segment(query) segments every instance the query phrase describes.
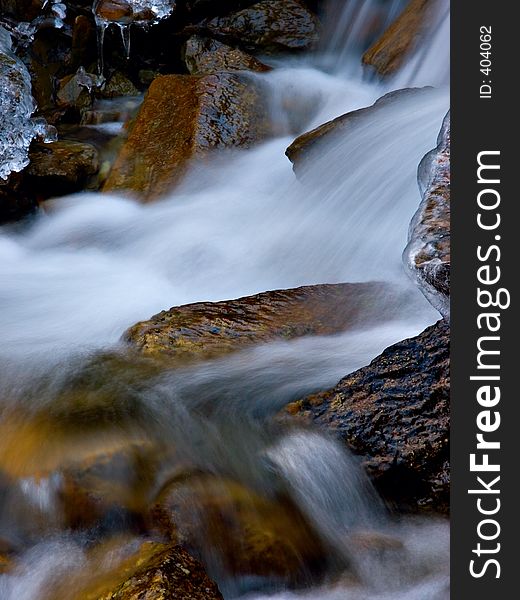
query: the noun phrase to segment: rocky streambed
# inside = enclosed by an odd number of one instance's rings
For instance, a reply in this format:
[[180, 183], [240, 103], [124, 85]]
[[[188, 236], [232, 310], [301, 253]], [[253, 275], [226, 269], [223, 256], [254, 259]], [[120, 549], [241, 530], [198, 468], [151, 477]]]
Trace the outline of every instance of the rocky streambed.
[[[0, 597], [63, 600], [193, 599], [286, 597], [443, 599], [448, 597], [449, 431], [449, 129], [446, 81], [417, 81], [418, 59], [428, 61], [430, 33], [444, 18], [444, 0], [385, 2], [351, 0], [348, 11], [341, 2], [308, 0], [229, 0], [217, 3], [200, 0], [114, 0], [49, 2], [0, 0], [0, 79], [5, 82], [0, 103], [0, 278], [0, 329], [5, 344], [0, 354]], [[361, 63], [371, 77], [358, 75]]]

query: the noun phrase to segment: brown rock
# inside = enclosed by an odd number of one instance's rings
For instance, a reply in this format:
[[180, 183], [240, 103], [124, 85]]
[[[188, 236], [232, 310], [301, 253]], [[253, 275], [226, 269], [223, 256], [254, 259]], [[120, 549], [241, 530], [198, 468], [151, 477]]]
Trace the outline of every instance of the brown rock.
[[375, 119], [379, 111], [384, 111], [393, 104], [402, 105], [408, 101], [412, 102], [419, 94], [431, 94], [431, 88], [409, 88], [391, 92], [381, 97], [372, 105], [368, 107], [349, 112], [321, 125], [316, 128], [297, 137], [286, 151], [286, 155], [293, 164], [294, 170], [298, 176], [308, 163], [312, 162], [314, 156], [323, 150], [323, 145], [327, 144], [340, 136], [347, 135], [350, 130], [369, 119]]
[[32, 179], [30, 184], [38, 189], [40, 194], [49, 196], [56, 192], [71, 192], [81, 189], [87, 178], [96, 173], [99, 167], [98, 154], [96, 148], [89, 144], [65, 140], [45, 144], [34, 144], [29, 153], [30, 163], [25, 172], [26, 176]]
[[223, 40], [236, 42], [248, 48], [274, 51], [287, 50], [304, 50], [312, 48], [317, 42], [319, 38], [319, 21], [300, 0], [286, 0], [282, 2], [275, 0], [263, 0], [254, 5], [227, 16], [216, 17], [208, 21], [204, 21], [199, 25], [202, 29]]
[[450, 112], [445, 117], [437, 142], [437, 147], [425, 156], [419, 166], [418, 174], [419, 184], [423, 199], [410, 225], [408, 244], [403, 255], [404, 261], [413, 279], [417, 281], [424, 294], [435, 308], [447, 319], [450, 314], [450, 157]]
[[431, 29], [435, 19], [436, 10], [438, 5], [438, 0], [411, 0], [406, 8], [375, 43], [365, 52], [362, 59], [363, 64], [372, 66], [380, 75], [388, 75], [397, 71], [423, 34], [425, 32]]
[[104, 86], [99, 92], [99, 96], [103, 98], [112, 98], [124, 96], [138, 96], [140, 93], [133, 83], [125, 75], [118, 71], [115, 71], [110, 77]]
[[386, 499], [401, 509], [449, 511], [449, 325], [444, 321], [440, 321], [416, 337], [402, 341], [388, 348], [369, 365], [342, 379], [335, 388], [323, 393], [312, 395], [288, 406], [287, 414], [294, 418], [303, 419], [336, 431], [352, 450], [363, 457], [365, 466], [379, 490]]
[[318, 285], [268, 292], [229, 301], [210, 303], [198, 303], [172, 308], [132, 327], [124, 334], [124, 339], [146, 355], [174, 358], [205, 358], [238, 350], [249, 345], [278, 339], [285, 340], [308, 335], [328, 335], [342, 331], [362, 322], [384, 318], [386, 301], [390, 305], [391, 290], [381, 284], [351, 284]]
[[12, 17], [20, 21], [30, 21], [39, 15], [45, 0], [0, 0], [0, 15]]
[[96, 16], [104, 20], [117, 22], [132, 21], [133, 12], [132, 5], [125, 0], [100, 0], [97, 5], [95, 11]]
[[101, 563], [100, 568], [92, 570], [89, 576], [89, 582], [77, 582], [73, 589], [60, 590], [58, 582], [56, 595], [52, 599], [67, 600], [223, 600], [218, 587], [206, 574], [201, 564], [185, 550], [179, 546], [169, 545], [151, 541], [142, 543], [137, 552], [128, 557], [108, 573], [103, 573], [103, 562], [99, 559]]
[[194, 35], [186, 41], [185, 52], [185, 62], [189, 72], [194, 75], [208, 74], [212, 74], [224, 71], [249, 71], [264, 72], [269, 71], [272, 69], [252, 56], [237, 48], [234, 48], [213, 39]]
[[92, 90], [96, 76], [85, 72], [84, 68], [80, 67], [75, 75], [69, 75], [60, 80], [56, 97], [56, 102], [58, 107], [67, 109], [72, 108], [80, 111], [89, 108], [92, 104]]
[[158, 76], [151, 85], [130, 132], [128, 139], [122, 148], [104, 187], [105, 191], [128, 190], [139, 193], [143, 200], [150, 200], [165, 193], [181, 181], [191, 161], [205, 157], [213, 149], [231, 147], [247, 147], [271, 133], [267, 108], [256, 85], [243, 74], [221, 73], [202, 77], [180, 75]]
[[214, 561], [216, 556], [219, 564], [226, 574], [280, 577], [295, 581], [310, 571], [317, 570], [324, 561], [323, 546], [298, 509], [288, 498], [268, 498], [250, 490], [236, 482], [209, 475], [199, 474], [174, 483], [164, 491], [153, 510], [153, 514], [161, 529], [175, 541], [195, 550], [198, 555]]

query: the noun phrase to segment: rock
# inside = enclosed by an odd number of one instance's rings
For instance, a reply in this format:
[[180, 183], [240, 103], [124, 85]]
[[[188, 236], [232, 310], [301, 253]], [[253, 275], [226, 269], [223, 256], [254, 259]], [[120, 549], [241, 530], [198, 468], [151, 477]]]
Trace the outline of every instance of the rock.
[[388, 348], [369, 365], [342, 379], [334, 389], [313, 395], [288, 405], [286, 413], [294, 418], [306, 420], [335, 431], [355, 453], [363, 457], [365, 467], [379, 490], [386, 499], [401, 510], [429, 510], [444, 512], [449, 511], [449, 428], [450, 412], [449, 389], [449, 325], [444, 321], [440, 321], [416, 337], [402, 341]]
[[185, 48], [185, 60], [186, 66], [189, 72], [194, 75], [209, 74], [217, 73], [221, 71], [250, 71], [265, 72], [272, 69], [252, 56], [237, 48], [234, 48], [213, 39], [194, 35], [187, 40]]
[[270, 134], [268, 110], [258, 87], [244, 74], [221, 73], [216, 75], [202, 76], [172, 75], [157, 77], [151, 85], [126, 141], [104, 186], [105, 191], [129, 190], [138, 193], [144, 201], [151, 200], [165, 193], [181, 181], [187, 170], [191, 161], [203, 158], [215, 148], [247, 147]]
[[391, 92], [381, 97], [372, 105], [368, 107], [349, 112], [321, 125], [316, 128], [297, 137], [287, 149], [285, 154], [293, 164], [293, 168], [297, 175], [304, 171], [306, 166], [312, 162], [313, 158], [323, 150], [323, 146], [333, 141], [338, 137], [346, 135], [353, 128], [369, 119], [376, 119], [378, 111], [385, 111], [393, 104], [403, 105], [406, 101], [413, 101], [420, 94], [428, 94], [432, 92], [432, 88], [408, 88]]
[[44, 4], [44, 0], [0, 0], [0, 15], [11, 17], [18, 21], [30, 21], [38, 16]]
[[129, 24], [133, 22], [142, 23], [154, 23], [170, 15], [175, 7], [175, 3], [170, 0], [99, 0], [95, 5], [94, 11], [96, 19], [106, 22], [114, 22], [122, 24]]
[[103, 98], [111, 98], [123, 96], [138, 96], [140, 93], [133, 83], [124, 75], [120, 72], [116, 70], [110, 77], [98, 94]]
[[175, 482], [165, 489], [153, 510], [154, 517], [162, 530], [174, 541], [194, 550], [206, 563], [217, 562], [226, 575], [274, 577], [296, 582], [310, 572], [315, 571], [325, 562], [323, 546], [298, 509], [288, 498], [269, 498], [252, 491], [236, 482], [209, 475], [200, 474]]
[[444, 317], [449, 319], [450, 311], [450, 115], [449, 111], [444, 120], [437, 142], [437, 147], [425, 156], [419, 165], [418, 174], [419, 187], [422, 194], [422, 201], [410, 224], [408, 244], [403, 255], [403, 259], [413, 279], [418, 282], [420, 288], [431, 303]]
[[19, 173], [12, 173], [5, 183], [0, 178], [0, 224], [16, 221], [20, 219], [36, 212], [38, 208], [38, 204], [33, 194], [28, 193], [23, 184], [23, 175]]
[[218, 587], [208, 576], [200, 563], [183, 548], [152, 541], [143, 542], [138, 551], [128, 557], [108, 574], [103, 573], [103, 567], [114, 562], [109, 556], [100, 565], [99, 573], [94, 570], [91, 574], [91, 581], [82, 589], [75, 588], [75, 592], [71, 598], [69, 587], [67, 600], [223, 600]]
[[206, 358], [238, 350], [252, 344], [277, 340], [287, 340], [307, 335], [331, 335], [358, 324], [385, 317], [385, 302], [392, 303], [390, 290], [382, 284], [368, 283], [350, 284], [319, 285], [267, 292], [234, 300], [212, 303], [198, 303], [172, 308], [156, 315], [149, 320], [136, 324], [124, 334], [124, 340], [146, 355], [185, 359], [194, 358]]
[[75, 18], [72, 31], [70, 67], [76, 70], [82, 65], [89, 65], [97, 61], [97, 47], [96, 30], [93, 21], [84, 15], [81, 14]]
[[397, 71], [425, 32], [431, 31], [435, 18], [439, 0], [411, 0], [406, 8], [375, 43], [363, 54], [362, 61], [363, 65], [371, 65], [379, 75], [388, 75]]
[[282, 2], [275, 0], [263, 0], [251, 6], [226, 16], [217, 17], [204, 21], [199, 24], [200, 29], [224, 41], [235, 42], [247, 48], [265, 51], [275, 51], [308, 50], [315, 46], [319, 38], [319, 21], [311, 11], [298, 0], [286, 0]]
[[30, 163], [25, 172], [27, 185], [36, 188], [39, 194], [48, 197], [59, 193], [63, 194], [81, 190], [88, 177], [94, 175], [99, 169], [98, 153], [95, 147], [89, 144], [65, 140], [61, 140], [47, 144], [36, 144], [32, 146], [29, 156]]
[[56, 102], [59, 107], [68, 109], [72, 108], [81, 111], [89, 108], [92, 104], [93, 98], [92, 93], [96, 80], [96, 75], [87, 73], [83, 67], [80, 67], [74, 75], [68, 75], [60, 80], [56, 97]]

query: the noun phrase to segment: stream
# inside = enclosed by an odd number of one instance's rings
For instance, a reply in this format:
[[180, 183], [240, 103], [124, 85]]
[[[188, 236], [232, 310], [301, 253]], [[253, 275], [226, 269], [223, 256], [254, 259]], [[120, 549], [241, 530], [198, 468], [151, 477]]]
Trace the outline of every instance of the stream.
[[[116, 516], [105, 527], [120, 536], [111, 551], [94, 557], [89, 550], [99, 531], [79, 532], [64, 528], [59, 500], [60, 464], [131, 444], [175, 444], [175, 452], [162, 461], [152, 486], [157, 492], [179, 464], [235, 480], [270, 496], [281, 484], [328, 547], [330, 566], [325, 577], [299, 589], [273, 579], [230, 576], [210, 549], [201, 558], [227, 600], [443, 600], [449, 596], [449, 525], [443, 518], [390, 516], [363, 474], [357, 460], [332, 436], [303, 428], [286, 429], [268, 426], [269, 420], [290, 401], [335, 385], [340, 378], [367, 364], [387, 346], [417, 334], [440, 317], [405, 273], [402, 261], [409, 223], [419, 203], [416, 166], [433, 146], [449, 103], [448, 74], [437, 65], [448, 65], [449, 23], [446, 16], [398, 76], [383, 83], [361, 73], [354, 32], [342, 45], [337, 34], [319, 56], [287, 60], [268, 74], [257, 75], [269, 91], [273, 120], [282, 120], [280, 104], [287, 94], [319, 105], [306, 131], [343, 113], [370, 105], [393, 88], [433, 85], [433, 90], [392, 105], [329, 146], [297, 180], [284, 153], [295, 136], [287, 133], [247, 150], [223, 151], [202, 168], [195, 168], [171, 196], [146, 206], [116, 195], [88, 192], [47, 202], [46, 210], [30, 222], [0, 227], [0, 471], [14, 482], [0, 504], [0, 536], [24, 549], [14, 571], [0, 576], [0, 600], [67, 600], [92, 571], [108, 570], [135, 545], [139, 535]], [[131, 325], [169, 307], [193, 302], [232, 299], [265, 291], [313, 284], [383, 280], [394, 289], [384, 321], [364, 322], [345, 333], [264, 344], [217, 359], [151, 374], [139, 365], [123, 365], [107, 372], [98, 358], [119, 351], [121, 335]], [[387, 552], [355, 551], [349, 537], [356, 530], [375, 532], [399, 543]], [[75, 393], [87, 389], [88, 404], [79, 406]], [[404, 3], [389, 2], [390, 20]], [[53, 591], [57, 579], [65, 591]], [[345, 20], [332, 15], [340, 28]]]

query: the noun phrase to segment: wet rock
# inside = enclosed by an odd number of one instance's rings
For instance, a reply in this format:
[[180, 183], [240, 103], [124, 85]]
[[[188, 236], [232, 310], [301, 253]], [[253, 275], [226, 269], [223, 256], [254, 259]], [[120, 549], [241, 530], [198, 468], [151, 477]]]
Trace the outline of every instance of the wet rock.
[[69, 600], [145, 600], [223, 600], [218, 587], [208, 576], [200, 563], [183, 548], [152, 541], [143, 542], [138, 551], [125, 558], [120, 565], [107, 574], [101, 575], [95, 571], [91, 575], [91, 582], [83, 589], [77, 589], [73, 597], [67, 596]]
[[254, 57], [237, 48], [231, 47], [216, 40], [195, 35], [190, 38], [186, 43], [185, 50], [185, 61], [187, 69], [191, 74], [196, 75], [217, 73], [221, 71], [250, 71], [265, 72], [272, 69], [261, 62]]
[[201, 474], [172, 483], [162, 494], [153, 510], [154, 517], [161, 529], [175, 541], [191, 549], [202, 557], [203, 562], [216, 564], [228, 575], [275, 577], [295, 581], [316, 570], [325, 563], [323, 546], [296, 506], [286, 497], [269, 498], [255, 492], [234, 481]]
[[287, 340], [307, 335], [328, 335], [343, 331], [357, 324], [384, 318], [386, 301], [390, 306], [392, 291], [382, 284], [358, 284], [317, 285], [263, 293], [230, 301], [198, 303], [172, 308], [156, 315], [149, 320], [136, 324], [125, 333], [123, 339], [146, 355], [174, 358], [206, 358], [234, 351], [255, 343], [263, 343], [274, 340]]
[[75, 109], [79, 111], [85, 110], [91, 106], [93, 100], [92, 93], [96, 80], [96, 75], [87, 73], [83, 67], [80, 67], [74, 75], [69, 75], [63, 78], [59, 83], [56, 99], [57, 105], [62, 108], [71, 109]]
[[0, 178], [0, 224], [16, 221], [37, 211], [38, 204], [33, 194], [27, 192], [23, 184], [23, 175], [19, 173], [12, 173], [4, 183]]
[[87, 16], [80, 14], [75, 20], [73, 25], [72, 34], [70, 68], [77, 69], [82, 65], [89, 65], [97, 61], [97, 50], [96, 31], [94, 23]]
[[112, 98], [124, 96], [137, 96], [141, 93], [135, 86], [123, 73], [116, 71], [109, 78], [98, 94], [101, 98]]
[[419, 187], [422, 194], [422, 201], [410, 225], [408, 244], [403, 255], [403, 259], [413, 279], [418, 282], [419, 286], [432, 305], [447, 319], [450, 314], [450, 112], [445, 117], [437, 142], [437, 147], [425, 156], [419, 165], [418, 174]]
[[42, 196], [49, 196], [59, 193], [67, 193], [81, 190], [88, 177], [95, 174], [99, 169], [98, 153], [95, 147], [89, 144], [64, 140], [47, 144], [37, 144], [32, 146], [29, 157], [31, 161], [25, 172], [27, 185], [35, 188]]
[[104, 187], [106, 191], [126, 190], [137, 192], [144, 201], [150, 200], [164, 194], [181, 181], [187, 170], [191, 161], [206, 157], [215, 148], [247, 147], [271, 134], [267, 108], [259, 88], [244, 74], [221, 73], [216, 75], [202, 76], [171, 75], [158, 77], [153, 82]]
[[30, 21], [38, 16], [44, 4], [44, 0], [0, 0], [0, 15], [12, 17], [18, 21]]
[[388, 75], [397, 71], [425, 32], [431, 29], [434, 22], [439, 0], [411, 0], [406, 8], [375, 43], [363, 54], [362, 61], [364, 65], [371, 65], [379, 75]]
[[369, 365], [344, 378], [330, 391], [313, 395], [287, 406], [286, 412], [296, 418], [306, 420], [335, 431], [355, 453], [363, 457], [364, 465], [379, 490], [388, 501], [402, 510], [428, 510], [447, 512], [449, 507], [449, 326], [445, 321], [440, 321], [419, 335], [389, 347]]
[[142, 23], [152, 23], [170, 15], [176, 5], [175, 1], [167, 0], [98, 0], [94, 5], [94, 13], [97, 19], [106, 22], [114, 22], [122, 24], [129, 24], [133, 22]]
[[321, 152], [326, 144], [330, 143], [341, 136], [347, 135], [350, 130], [369, 119], [376, 119], [379, 111], [385, 111], [393, 104], [401, 104], [413, 100], [420, 94], [428, 94], [432, 92], [432, 88], [409, 88], [391, 92], [381, 97], [372, 105], [368, 107], [349, 112], [321, 125], [316, 128], [297, 137], [287, 149], [285, 154], [293, 164], [294, 171], [298, 175], [304, 171], [306, 166], [311, 163], [315, 156]]
[[297, 0], [286, 0], [282, 2], [274, 0], [263, 0], [251, 6], [227, 16], [217, 17], [200, 23], [200, 29], [225, 41], [235, 42], [247, 48], [266, 51], [274, 51], [307, 50], [315, 46], [319, 38], [319, 22], [313, 13], [303, 4]]

